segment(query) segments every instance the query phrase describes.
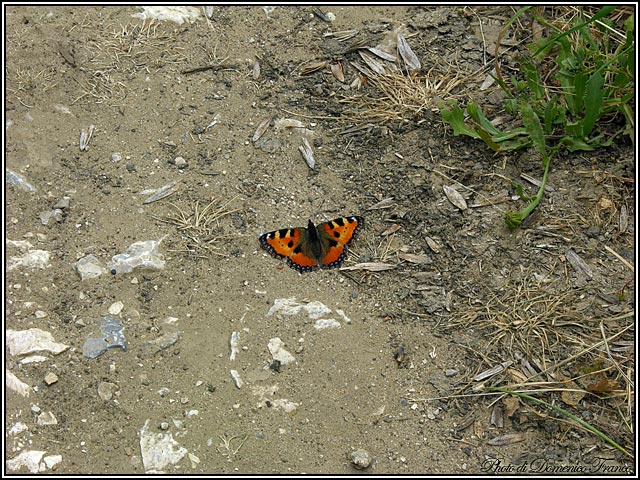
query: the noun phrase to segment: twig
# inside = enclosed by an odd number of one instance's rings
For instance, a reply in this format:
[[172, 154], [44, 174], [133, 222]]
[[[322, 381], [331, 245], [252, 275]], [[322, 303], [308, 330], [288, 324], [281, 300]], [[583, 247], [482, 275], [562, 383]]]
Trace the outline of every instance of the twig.
[[197, 73], [209, 70], [216, 71], [228, 69], [229, 70], [233, 70], [238, 68], [238, 64], [222, 64], [218, 65], [212, 65], [197, 67], [181, 71], [181, 74], [188, 74]]

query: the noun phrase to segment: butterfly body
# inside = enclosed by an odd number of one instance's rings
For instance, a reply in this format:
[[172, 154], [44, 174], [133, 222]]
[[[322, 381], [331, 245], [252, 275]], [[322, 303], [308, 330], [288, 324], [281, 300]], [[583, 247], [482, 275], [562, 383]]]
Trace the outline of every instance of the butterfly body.
[[364, 218], [356, 216], [338, 218], [316, 226], [310, 219], [307, 227], [282, 229], [264, 234], [259, 239], [261, 246], [274, 256], [286, 258], [289, 266], [301, 272], [306, 272], [321, 268], [330, 268], [339, 267], [347, 256], [348, 245], [358, 231], [364, 224]]

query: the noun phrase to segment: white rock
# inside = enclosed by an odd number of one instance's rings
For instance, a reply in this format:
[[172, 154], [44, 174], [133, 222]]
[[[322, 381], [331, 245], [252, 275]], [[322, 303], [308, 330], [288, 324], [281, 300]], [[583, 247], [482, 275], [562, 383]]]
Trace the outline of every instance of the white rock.
[[48, 251], [40, 250], [30, 250], [21, 257], [10, 257], [7, 261], [6, 270], [11, 271], [19, 267], [23, 267], [33, 269], [38, 268], [43, 269], [51, 265], [49, 263], [50, 254]]
[[[45, 469], [52, 469], [54, 466], [62, 461], [62, 455], [52, 455], [48, 456], [46, 456], [43, 460]], [[43, 471], [43, 467], [41, 464], [41, 468], [40, 471]]]
[[51, 385], [57, 382], [58, 381], [58, 377], [55, 373], [51, 372], [50, 372], [46, 374], [44, 379], [47, 384], [47, 385]]
[[268, 312], [266, 316], [270, 316], [275, 313], [285, 315], [296, 315], [302, 311], [305, 311], [311, 319], [318, 319], [331, 313], [331, 309], [325, 305], [318, 301], [315, 301], [303, 304], [298, 303], [295, 298], [283, 298], [275, 300], [273, 305]]
[[48, 357], [40, 355], [30, 355], [30, 356], [22, 358], [19, 362], [23, 364], [34, 363], [40, 363], [48, 360]]
[[42, 458], [46, 452], [44, 451], [29, 450], [27, 451], [23, 451], [21, 454], [14, 458], [6, 461], [7, 469], [14, 471], [18, 470], [23, 466], [27, 468], [31, 473], [38, 473], [40, 464]]
[[145, 20], [150, 19], [165, 20], [169, 20], [179, 24], [180, 25], [186, 21], [191, 23], [199, 19], [201, 15], [200, 9], [196, 7], [184, 6], [143, 6], [143, 12], [133, 14], [132, 17], [137, 17]]
[[282, 365], [286, 365], [292, 362], [296, 359], [287, 351], [283, 348], [283, 344], [284, 344], [280, 338], [276, 337], [269, 340], [268, 348], [273, 357], [273, 359], [279, 361]]
[[169, 465], [178, 463], [188, 452], [185, 448], [180, 446], [173, 438], [171, 432], [163, 433], [159, 432], [154, 434], [150, 427], [150, 420], [148, 419], [140, 432], [140, 445], [143, 463], [146, 473], [163, 473], [163, 469]]
[[31, 329], [19, 331], [9, 330], [6, 331], [6, 337], [9, 350], [11, 355], [21, 355], [38, 351], [49, 351], [55, 354], [59, 354], [69, 348], [69, 346], [55, 342], [51, 333], [37, 328], [31, 328]]
[[319, 319], [321, 320], [316, 320], [314, 327], [319, 330], [321, 329], [334, 328], [340, 328], [341, 324], [337, 321], [333, 319]]
[[52, 412], [42, 412], [37, 418], [37, 424], [42, 426], [53, 425], [57, 425], [57, 422], [58, 423], [56, 418]]
[[10, 389], [25, 397], [28, 397], [31, 391], [31, 387], [27, 384], [18, 379], [13, 373], [7, 370], [6, 373], [6, 386]]
[[76, 262], [75, 267], [79, 274], [82, 280], [90, 279], [91, 278], [95, 278], [103, 274], [107, 271], [100, 260], [93, 255], [87, 255]]
[[28, 426], [25, 424], [21, 422], [17, 422], [10, 428], [8, 433], [11, 435], [17, 435], [23, 432], [24, 431], [28, 430]]

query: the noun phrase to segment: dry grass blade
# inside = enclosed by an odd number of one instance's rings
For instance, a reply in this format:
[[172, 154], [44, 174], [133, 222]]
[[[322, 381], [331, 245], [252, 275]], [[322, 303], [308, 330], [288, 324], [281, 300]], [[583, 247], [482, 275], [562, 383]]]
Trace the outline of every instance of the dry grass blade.
[[427, 111], [437, 110], [440, 101], [453, 96], [452, 91], [466, 81], [457, 72], [452, 76], [450, 70], [438, 75], [432, 69], [424, 75], [406, 75], [398, 71], [388, 71], [382, 74], [360, 67], [353, 61], [353, 66], [366, 76], [373, 87], [372, 95], [363, 95], [348, 97], [340, 101], [353, 107], [346, 111], [343, 117], [347, 120], [357, 121], [361, 123], [369, 122], [376, 123], [384, 123], [392, 121], [405, 120], [408, 116], [420, 117]]
[[[540, 394], [558, 392], [563, 394], [562, 400], [571, 405], [571, 394], [590, 394], [589, 402], [600, 401], [598, 408], [603, 408], [611, 414], [620, 416], [623, 423], [632, 431], [633, 412], [630, 399], [635, 396], [633, 352], [629, 342], [633, 342], [633, 323], [629, 323], [634, 311], [597, 322], [584, 317], [585, 302], [597, 300], [587, 289], [576, 289], [566, 286], [535, 282], [528, 276], [522, 280], [510, 282], [485, 302], [471, 301], [472, 307], [457, 315], [450, 325], [465, 328], [472, 328], [489, 339], [482, 352], [475, 352], [489, 366], [498, 365], [505, 361], [513, 361], [513, 367], [502, 373], [509, 389], [526, 387], [527, 391]], [[620, 408], [620, 404], [627, 404], [626, 412]], [[572, 375], [568, 378], [560, 372], [568, 372]], [[612, 335], [611, 330], [619, 331]]]
[[363, 263], [359, 263], [351, 266], [341, 267], [340, 270], [343, 271], [355, 270], [376, 271], [383, 271], [393, 269], [397, 267], [393, 264], [389, 264], [381, 262], [365, 262]]
[[228, 205], [234, 201], [236, 197], [224, 203], [221, 202], [222, 197], [212, 198], [212, 199], [203, 209], [198, 201], [193, 202], [186, 212], [173, 203], [168, 203], [174, 208], [175, 213], [169, 215], [165, 218], [153, 217], [163, 222], [174, 225], [183, 237], [184, 249], [177, 251], [206, 258], [211, 254], [227, 256], [225, 252], [220, 252], [220, 244], [227, 236], [221, 233], [219, 221], [224, 217], [243, 209], [228, 209]]

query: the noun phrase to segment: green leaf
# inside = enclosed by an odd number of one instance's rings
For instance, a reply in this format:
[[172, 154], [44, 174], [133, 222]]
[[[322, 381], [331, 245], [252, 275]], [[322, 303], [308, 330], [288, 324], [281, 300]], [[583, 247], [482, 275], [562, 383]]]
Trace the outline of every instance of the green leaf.
[[531, 140], [534, 146], [540, 153], [546, 165], [547, 158], [546, 147], [542, 127], [538, 117], [530, 104], [524, 103], [521, 106], [521, 112], [524, 125], [531, 138]]
[[474, 130], [469, 128], [464, 122], [464, 113], [457, 104], [451, 104], [452, 109], [441, 108], [441, 113], [443, 120], [449, 124], [453, 129], [455, 136], [466, 135], [477, 139], [479, 136]]
[[467, 106], [466, 110], [470, 117], [483, 129], [487, 132], [491, 134], [498, 134], [502, 133], [491, 124], [484, 116], [479, 106], [474, 102], [470, 102]]
[[583, 136], [586, 137], [590, 134], [599, 117], [604, 98], [604, 77], [597, 72], [590, 77], [587, 86], [585, 106], [585, 114], [583, 124]]
[[569, 151], [589, 151], [596, 150], [594, 146], [587, 143], [582, 139], [578, 137], [574, 136], [564, 136], [560, 141], [560, 143], [566, 146]]

